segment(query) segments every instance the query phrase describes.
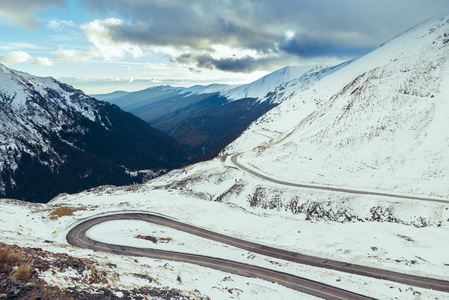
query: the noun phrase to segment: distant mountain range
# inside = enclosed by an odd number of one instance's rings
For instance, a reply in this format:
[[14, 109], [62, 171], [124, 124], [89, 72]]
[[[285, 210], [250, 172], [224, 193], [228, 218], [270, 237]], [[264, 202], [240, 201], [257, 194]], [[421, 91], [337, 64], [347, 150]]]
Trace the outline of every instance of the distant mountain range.
[[249, 124], [280, 103], [290, 98], [297, 92], [337, 70], [340, 67], [327, 68], [316, 66], [302, 66], [300, 67], [285, 67], [249, 84], [234, 86], [215, 84], [207, 86], [193, 86], [188, 88], [165, 86], [158, 86], [131, 93], [119, 91], [110, 94], [92, 95], [92, 97], [113, 103], [141, 118], [156, 128], [170, 134], [190, 153], [203, 159], [212, 158], [228, 144], [236, 138], [247, 128]]
[[44, 203], [60, 192], [75, 192], [103, 184], [127, 184], [140, 180], [129, 175], [129, 170], [157, 169], [178, 167], [187, 160], [188, 156], [175, 139], [162, 132], [155, 129], [142, 120], [112, 104], [96, 100], [69, 86], [49, 77], [43, 78], [16, 71], [0, 65], [0, 170], [1, 174], [0, 197], [9, 197]]

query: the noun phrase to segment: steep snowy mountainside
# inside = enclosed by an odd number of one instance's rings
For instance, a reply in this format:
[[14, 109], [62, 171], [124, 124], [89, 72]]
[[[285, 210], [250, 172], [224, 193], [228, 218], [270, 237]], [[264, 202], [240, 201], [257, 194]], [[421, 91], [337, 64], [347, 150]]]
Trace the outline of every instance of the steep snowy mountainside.
[[16, 158], [14, 154], [18, 149], [31, 153], [30, 147], [23, 147], [20, 142], [24, 142], [35, 147], [42, 148], [42, 151], [54, 156], [57, 160], [48, 161], [47, 163], [58, 163], [58, 157], [51, 147], [47, 147], [48, 139], [37, 127], [49, 128], [56, 131], [61, 130], [63, 125], [71, 125], [76, 122], [74, 115], [77, 114], [91, 121], [98, 122], [104, 125], [96, 112], [102, 104], [84, 95], [81, 91], [77, 91], [67, 85], [59, 84], [52, 78], [35, 77], [25, 73], [9, 69], [2, 65], [0, 73], [0, 101], [2, 118], [0, 120], [2, 124], [0, 131], [1, 137], [0, 141], [3, 154], [1, 166], [9, 165], [14, 171], [17, 166]]
[[196, 94], [207, 94], [221, 92], [219, 93], [225, 92], [228, 90], [234, 89], [235, 88], [239, 86], [239, 85], [220, 84], [211, 84], [207, 86], [196, 92]]
[[[123, 167], [134, 170], [156, 168], [165, 168], [178, 166], [187, 159], [187, 155], [174, 139], [150, 126], [145, 122], [109, 103], [97, 101], [72, 87], [49, 77], [43, 78], [10, 69], [1, 64], [0, 75], [0, 168], [1, 177], [0, 195], [40, 202], [47, 201], [60, 192], [74, 192], [101, 184], [128, 184], [134, 181]], [[33, 180], [29, 180], [29, 176], [33, 176]]]
[[262, 97], [258, 99], [262, 102], [268, 101], [272, 103], [281, 103], [288, 99], [292, 98], [297, 94], [310, 88], [311, 86], [325, 77], [335, 72], [344, 67], [352, 62], [352, 60], [334, 66], [325, 68], [321, 66], [317, 66], [309, 71], [294, 79], [287, 81], [279, 85], [274, 89], [266, 94]]
[[[378, 49], [330, 75], [293, 99], [284, 102], [275, 110], [271, 111], [263, 118], [266, 122], [263, 126], [272, 128], [269, 115], [273, 114], [274, 124], [289, 123], [292, 128], [264, 148], [243, 156], [255, 167], [268, 174], [291, 181], [376, 189], [445, 197], [449, 196], [449, 122], [447, 115], [449, 107], [449, 17], [447, 13], [431, 19], [411, 29], [383, 45]], [[318, 109], [312, 109], [308, 103], [319, 103]], [[227, 151], [238, 150], [237, 143]], [[276, 112], [288, 112], [275, 116]], [[310, 107], [303, 110], [304, 103]]]
[[315, 73], [325, 68], [324, 67], [318, 66], [307, 66], [291, 66], [285, 67], [267, 75], [251, 83], [239, 86], [229, 90], [221, 92], [221, 96], [225, 97], [230, 101], [248, 98], [256, 98], [263, 99], [267, 94], [272, 92], [281, 85], [310, 73]]
[[0, 78], [0, 89], [2, 104], [9, 107], [13, 110], [21, 113], [33, 118], [34, 121], [41, 125], [47, 126], [51, 124], [54, 125], [62, 120], [63, 116], [62, 112], [54, 110], [55, 106], [60, 106], [58, 103], [60, 102], [69, 109], [73, 110], [92, 121], [97, 120], [98, 116], [94, 113], [98, 105], [95, 100], [89, 98], [80, 91], [74, 89], [67, 85], [59, 83], [54, 79], [50, 77], [43, 78], [34, 76], [21, 72], [12, 70], [1, 65]]
[[302, 98], [299, 102], [295, 100], [303, 93], [312, 87], [317, 82], [350, 64], [353, 61], [348, 61], [335, 66], [323, 69], [315, 72], [307, 73], [296, 79], [291, 80], [279, 86], [271, 92], [267, 93], [264, 97], [260, 98], [260, 103], [283, 103], [275, 107], [250, 124], [247, 130], [243, 132], [239, 138], [234, 141], [223, 150], [221, 154], [227, 154], [246, 151], [267, 142], [267, 136], [274, 137], [291, 128], [295, 121], [302, 119], [316, 109], [321, 103], [319, 99], [315, 99], [311, 97], [307, 99]]

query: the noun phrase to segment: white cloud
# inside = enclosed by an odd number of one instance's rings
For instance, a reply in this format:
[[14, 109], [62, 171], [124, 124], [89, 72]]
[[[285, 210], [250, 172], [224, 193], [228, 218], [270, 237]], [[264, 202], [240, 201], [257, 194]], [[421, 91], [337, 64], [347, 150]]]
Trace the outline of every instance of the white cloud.
[[30, 62], [36, 65], [43, 66], [51, 66], [54, 64], [53, 63], [49, 58], [45, 57], [37, 57], [33, 58], [31, 55], [26, 52], [22, 51], [13, 51], [8, 53], [0, 55], [0, 62], [6, 64], [15, 64], [28, 63]]
[[38, 50], [47, 49], [47, 48], [40, 45], [33, 44], [29, 43], [7, 42], [2, 42], [2, 44], [0, 46], [0, 50], [9, 51], [11, 51], [21, 49], [27, 49]]
[[126, 42], [115, 41], [111, 35], [110, 28], [123, 25], [123, 23], [120, 19], [113, 18], [102, 20], [97, 20], [81, 25], [81, 29], [85, 32], [86, 36], [91, 44], [93, 45], [90, 50], [91, 55], [95, 57], [100, 57], [108, 61], [124, 58], [127, 54], [137, 58], [144, 56], [142, 49], [139, 46]]
[[13, 51], [2, 55], [0, 55], [0, 62], [7, 64], [18, 64], [33, 61], [33, 57], [26, 52], [22, 51]]
[[[95, 20], [91, 22], [82, 24], [79, 28], [80, 28], [91, 45], [88, 50], [83, 51], [72, 49], [68, 49], [61, 47], [57, 50], [52, 52], [52, 55], [62, 60], [79, 61], [88, 61], [95, 58], [99, 58], [109, 62], [122, 59], [128, 55], [137, 58], [144, 56], [144, 53], [140, 47], [127, 42], [122, 42], [116, 41], [112, 38], [110, 28], [116, 26], [120, 26], [124, 23], [121, 20], [113, 18], [102, 20]], [[47, 25], [48, 28], [57, 30], [67, 26], [76, 27], [76, 25], [72, 21], [58, 20], [52, 20]]]
[[87, 61], [93, 57], [92, 53], [84, 51], [81, 51], [70, 49], [59, 48], [57, 51], [53, 51], [52, 54], [53, 55], [59, 59], [63, 60], [76, 61]]
[[248, 56], [254, 57], [255, 58], [259, 58], [263, 56], [255, 50], [247, 48], [237, 47], [236, 48], [227, 46], [228, 45], [214, 45], [211, 47], [214, 51], [210, 53], [211, 56], [216, 59], [228, 58], [229, 57], [238, 58], [242, 58]]
[[45, 57], [36, 57], [35, 59], [34, 57], [33, 63], [37, 65], [44, 66], [52, 66], [53, 64], [53, 63], [49, 58]]
[[69, 20], [61, 20], [56, 19], [49, 21], [47, 24], [47, 28], [56, 30], [61, 29], [65, 27], [76, 27], [76, 25], [73, 21]]
[[295, 32], [291, 30], [287, 30], [285, 33], [285, 38], [287, 41], [292, 40], [295, 36]]

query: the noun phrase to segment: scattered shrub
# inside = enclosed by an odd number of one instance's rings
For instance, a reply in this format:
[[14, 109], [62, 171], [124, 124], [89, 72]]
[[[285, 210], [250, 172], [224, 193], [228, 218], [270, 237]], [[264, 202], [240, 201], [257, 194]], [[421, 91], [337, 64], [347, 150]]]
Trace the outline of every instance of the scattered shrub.
[[72, 216], [74, 212], [79, 211], [85, 210], [85, 208], [73, 208], [63, 207], [59, 207], [50, 213], [50, 218], [51, 220], [55, 220], [63, 216]]
[[158, 240], [162, 243], [168, 243], [173, 239], [168, 237], [166, 238], [159, 238]]
[[24, 281], [30, 278], [31, 274], [33, 269], [31, 264], [29, 261], [19, 265], [17, 270], [14, 272], [13, 277], [18, 280], [23, 281]]
[[17, 252], [14, 250], [9, 246], [5, 246], [5, 247], [0, 248], [0, 272], [4, 273], [9, 272], [12, 268], [12, 267], [16, 265], [22, 260], [22, 256], [21, 253]]

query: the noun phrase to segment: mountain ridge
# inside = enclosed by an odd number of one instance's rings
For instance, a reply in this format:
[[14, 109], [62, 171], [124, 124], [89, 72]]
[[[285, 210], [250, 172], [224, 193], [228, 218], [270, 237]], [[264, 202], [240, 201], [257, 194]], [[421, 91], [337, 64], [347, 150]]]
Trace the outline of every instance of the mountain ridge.
[[[96, 100], [86, 95], [81, 91], [48, 77], [40, 77], [6, 68], [2, 64], [0, 74], [0, 152], [2, 158], [0, 162], [1, 182], [0, 191], [3, 196], [20, 198], [40, 202], [47, 201], [60, 192], [73, 192], [103, 184], [129, 184], [141, 179], [129, 177], [126, 168], [133, 170], [176, 167], [187, 161], [187, 155], [174, 139], [150, 126], [130, 113], [123, 112], [118, 106]], [[34, 172], [33, 180], [26, 179]]]

